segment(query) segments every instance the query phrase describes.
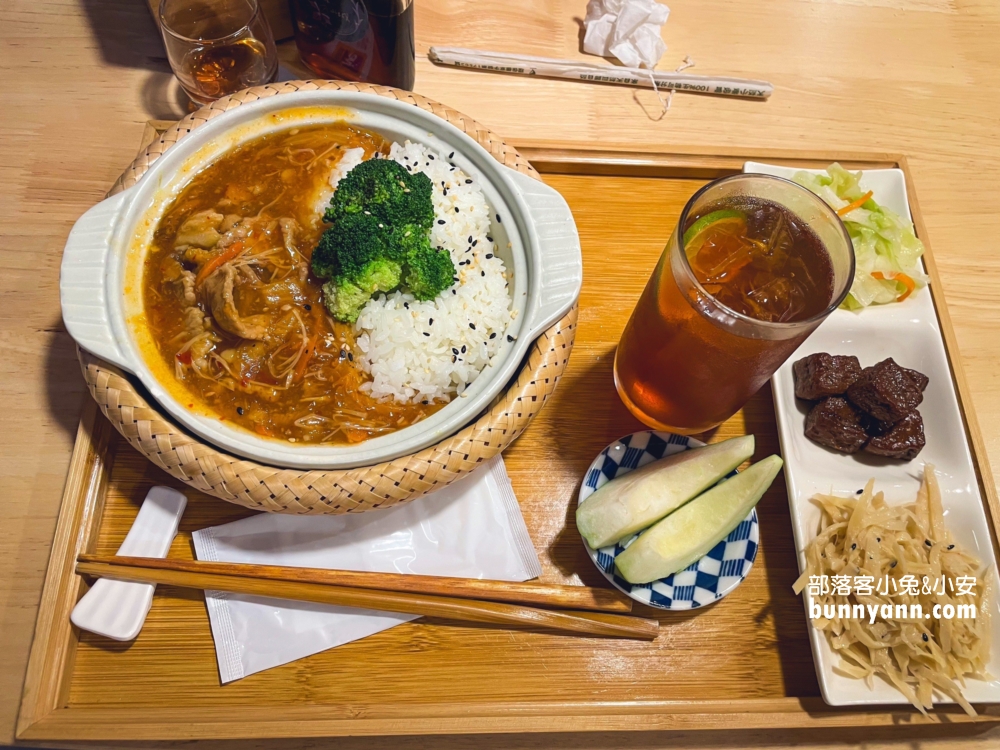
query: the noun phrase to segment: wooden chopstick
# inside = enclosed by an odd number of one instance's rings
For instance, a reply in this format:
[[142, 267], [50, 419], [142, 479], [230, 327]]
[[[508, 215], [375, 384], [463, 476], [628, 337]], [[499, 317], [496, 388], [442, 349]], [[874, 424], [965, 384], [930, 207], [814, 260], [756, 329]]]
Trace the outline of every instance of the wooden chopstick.
[[526, 604], [541, 607], [626, 613], [632, 610], [632, 600], [616, 590], [564, 585], [446, 577], [307, 568], [118, 556], [108, 557], [84, 554], [79, 556], [78, 562], [133, 566], [149, 569], [242, 576], [274, 581], [300, 582], [399, 592]]
[[177, 570], [148, 565], [152, 559], [134, 558], [143, 564], [129, 565], [106, 561], [116, 558], [107, 558], [101, 562], [78, 561], [76, 573], [127, 581], [161, 584], [204, 590], [217, 590], [261, 596], [436, 617], [444, 619], [504, 626], [517, 625], [599, 636], [651, 640], [657, 636], [658, 624], [656, 620], [599, 612], [568, 612], [540, 609], [516, 604], [415, 593], [356, 588], [322, 583], [266, 579], [235, 575]]

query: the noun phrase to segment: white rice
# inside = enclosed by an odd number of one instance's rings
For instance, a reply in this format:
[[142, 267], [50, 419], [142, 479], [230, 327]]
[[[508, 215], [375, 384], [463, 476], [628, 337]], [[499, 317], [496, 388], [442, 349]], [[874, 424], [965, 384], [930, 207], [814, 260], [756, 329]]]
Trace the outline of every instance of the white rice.
[[[432, 246], [449, 250], [460, 281], [431, 301], [418, 301], [410, 294], [397, 291], [389, 295], [376, 295], [362, 310], [355, 327], [360, 355], [355, 359], [373, 379], [360, 387], [375, 397], [399, 402], [446, 401], [461, 393], [477, 378], [501, 346], [512, 317], [505, 265], [496, 254], [496, 245], [490, 237], [491, 210], [476, 180], [449, 162], [447, 156], [409, 141], [404, 145], [392, 144], [390, 157], [414, 172], [423, 172], [432, 180], [435, 218], [430, 240]], [[341, 176], [350, 169], [337, 169]]]

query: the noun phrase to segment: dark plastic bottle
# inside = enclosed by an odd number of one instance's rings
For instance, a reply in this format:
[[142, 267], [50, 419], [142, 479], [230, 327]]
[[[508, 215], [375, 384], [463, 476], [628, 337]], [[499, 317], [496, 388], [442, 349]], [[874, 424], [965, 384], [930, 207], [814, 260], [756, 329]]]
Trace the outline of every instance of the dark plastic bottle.
[[413, 0], [290, 0], [290, 7], [295, 27], [295, 40], [304, 63], [319, 77], [372, 83], [412, 90], [415, 76], [414, 11]]

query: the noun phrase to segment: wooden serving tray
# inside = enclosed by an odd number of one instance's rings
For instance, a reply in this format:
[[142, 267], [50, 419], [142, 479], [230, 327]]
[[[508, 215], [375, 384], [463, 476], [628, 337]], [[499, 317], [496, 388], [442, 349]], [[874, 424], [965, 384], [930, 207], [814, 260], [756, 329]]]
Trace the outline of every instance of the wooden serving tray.
[[[170, 478], [134, 451], [88, 403], [80, 427], [40, 606], [16, 736], [22, 740], [170, 740], [384, 734], [858, 726], [972, 722], [957, 706], [940, 707], [928, 719], [902, 705], [861, 710], [830, 708], [820, 699], [802, 604], [790, 589], [798, 573], [785, 487], [779, 477], [758, 506], [762, 548], [749, 578], [718, 604], [688, 613], [667, 613], [638, 606], [635, 613], [660, 619], [661, 635], [651, 643], [453, 625], [427, 618], [222, 686], [202, 594], [159, 586], [143, 631], [133, 643], [118, 643], [75, 630], [67, 617], [87, 584], [73, 572], [78, 552], [115, 553], [151, 484], [166, 484], [185, 491], [190, 502], [169, 556], [192, 559], [191, 531], [245, 517], [252, 512], [196, 492]], [[904, 157], [883, 154], [805, 154], [783, 151], [720, 155], [579, 150], [519, 142], [516, 147], [568, 201], [575, 214], [583, 245], [585, 272], [576, 345], [568, 369], [549, 404], [504, 455], [507, 467], [548, 582], [607, 585], [588, 557], [573, 522], [577, 491], [587, 466], [608, 442], [643, 427], [625, 410], [612, 385], [612, 359], [620, 333], [688, 197], [708, 180], [739, 172], [745, 159], [819, 167], [835, 159], [851, 168], [903, 168], [918, 235], [927, 238]], [[930, 248], [925, 257], [989, 517], [996, 532], [1000, 512]], [[770, 388], [763, 389], [740, 412], [706, 438], [711, 441], [752, 432], [757, 436], [757, 458], [779, 451]], [[982, 706], [978, 722], [1000, 721], [1000, 706]]]

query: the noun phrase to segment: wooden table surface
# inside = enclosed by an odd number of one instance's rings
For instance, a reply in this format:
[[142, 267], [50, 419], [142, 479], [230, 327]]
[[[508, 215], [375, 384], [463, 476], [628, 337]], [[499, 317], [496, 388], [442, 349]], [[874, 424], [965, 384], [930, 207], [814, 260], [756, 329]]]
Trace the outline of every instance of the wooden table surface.
[[[678, 94], [668, 115], [658, 122], [646, 115], [658, 108], [653, 92], [466, 72], [432, 67], [423, 56], [430, 44], [443, 44], [578, 58], [579, 24], [586, 0], [516, 0], [488, 3], [471, 0], [420, 0], [417, 4], [417, 91], [478, 119], [512, 141], [615, 145], [628, 148], [721, 147], [879, 150], [905, 153], [909, 158], [995, 477], [1000, 466], [1000, 253], [1000, 180], [1000, 6], [990, 0], [673, 0], [664, 38], [669, 46], [660, 67], [670, 69], [690, 54], [698, 72], [768, 79], [776, 89], [768, 103]], [[4, 0], [0, 5], [0, 335], [5, 355], [0, 366], [0, 392], [7, 394], [0, 438], [0, 471], [5, 487], [0, 542], [0, 743], [10, 743], [54, 524], [84, 389], [71, 341], [60, 323], [58, 273], [62, 245], [74, 220], [103, 195], [136, 151], [146, 120], [176, 118], [186, 112], [144, 0]], [[861, 734], [774, 732], [418, 738], [395, 738], [384, 745], [399, 748], [532, 747], [831, 747], [862, 742], [868, 747], [996, 747], [1000, 732], [944, 727], [909, 732], [903, 727]], [[213, 748], [379, 747], [378, 741], [212, 743]]]

